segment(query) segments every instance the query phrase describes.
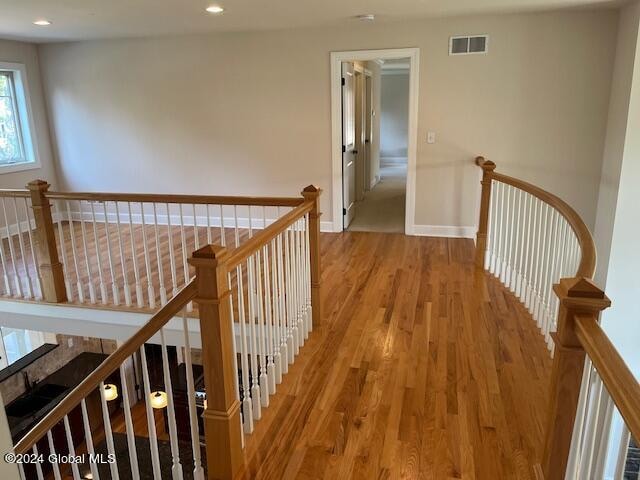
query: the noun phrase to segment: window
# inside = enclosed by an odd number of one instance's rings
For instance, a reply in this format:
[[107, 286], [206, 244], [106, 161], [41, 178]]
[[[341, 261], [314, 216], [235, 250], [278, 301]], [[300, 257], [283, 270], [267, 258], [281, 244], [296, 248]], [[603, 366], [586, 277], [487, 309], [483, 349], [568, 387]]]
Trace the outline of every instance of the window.
[[0, 173], [5, 173], [39, 167], [32, 135], [33, 131], [31, 120], [28, 94], [26, 88], [26, 75], [24, 65], [4, 63], [0, 63]]
[[42, 332], [18, 329], [7, 327], [0, 327], [0, 368], [4, 368], [22, 358], [47, 343], [55, 343], [55, 337], [51, 335]]

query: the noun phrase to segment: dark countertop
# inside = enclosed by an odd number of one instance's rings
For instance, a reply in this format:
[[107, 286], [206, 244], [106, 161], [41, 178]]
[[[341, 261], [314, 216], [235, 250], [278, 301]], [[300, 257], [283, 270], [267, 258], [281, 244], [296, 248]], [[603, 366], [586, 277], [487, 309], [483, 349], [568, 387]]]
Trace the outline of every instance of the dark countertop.
[[[30, 391], [17, 398], [6, 406], [7, 416], [10, 429], [14, 442], [21, 438], [49, 412], [74, 388], [78, 385], [107, 358], [107, 354], [101, 354], [85, 352], [77, 356], [64, 366], [41, 381]], [[54, 389], [55, 393], [43, 397], [40, 393], [45, 391], [45, 386], [60, 386], [61, 388]], [[16, 411], [27, 410], [24, 414], [13, 416], [11, 414], [12, 409]], [[28, 405], [34, 405], [34, 408], [30, 409]], [[20, 407], [24, 404], [28, 409]]]

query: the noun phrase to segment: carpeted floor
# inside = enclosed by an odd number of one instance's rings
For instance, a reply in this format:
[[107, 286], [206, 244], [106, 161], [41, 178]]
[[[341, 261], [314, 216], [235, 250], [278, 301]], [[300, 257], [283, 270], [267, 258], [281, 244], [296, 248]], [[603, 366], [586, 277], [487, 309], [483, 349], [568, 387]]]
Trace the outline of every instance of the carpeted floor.
[[397, 233], [405, 233], [405, 200], [406, 178], [406, 165], [400, 166], [385, 166], [380, 169], [381, 181], [370, 191], [365, 193], [365, 197], [363, 201], [357, 203], [354, 219], [348, 228], [349, 231], [359, 231]]

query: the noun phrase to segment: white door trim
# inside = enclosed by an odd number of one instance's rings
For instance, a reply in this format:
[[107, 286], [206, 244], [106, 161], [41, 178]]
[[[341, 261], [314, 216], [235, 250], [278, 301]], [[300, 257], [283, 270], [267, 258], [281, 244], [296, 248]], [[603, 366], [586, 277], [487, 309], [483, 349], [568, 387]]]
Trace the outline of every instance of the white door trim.
[[402, 48], [398, 49], [364, 50], [331, 52], [330, 56], [331, 66], [331, 105], [332, 139], [332, 215], [333, 231], [338, 232], [342, 231], [342, 154], [341, 109], [341, 63], [345, 61], [364, 61], [380, 59], [409, 58], [410, 62], [409, 108], [408, 131], [408, 149], [405, 222], [405, 234], [414, 235], [415, 211], [415, 189], [417, 154], [418, 101], [419, 79], [419, 48]]

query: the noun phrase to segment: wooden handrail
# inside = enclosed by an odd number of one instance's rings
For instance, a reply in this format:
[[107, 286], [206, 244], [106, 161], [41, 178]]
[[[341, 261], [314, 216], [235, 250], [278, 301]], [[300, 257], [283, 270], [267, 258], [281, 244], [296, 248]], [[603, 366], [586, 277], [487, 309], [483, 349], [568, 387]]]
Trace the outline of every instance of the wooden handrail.
[[288, 212], [266, 228], [260, 231], [231, 252], [227, 261], [228, 268], [231, 269], [235, 267], [286, 229], [302, 216], [311, 211], [314, 207], [314, 201], [304, 201], [304, 202], [289, 212]]
[[[567, 221], [572, 228], [576, 236], [581, 248], [581, 258], [578, 269], [574, 276], [592, 279], [595, 273], [596, 263], [597, 257], [595, 243], [591, 234], [588, 228], [580, 216], [572, 207], [559, 197], [536, 186], [527, 182], [505, 175], [491, 171], [489, 174], [492, 179], [510, 185], [526, 192], [536, 197], [549, 205], [559, 212]], [[481, 167], [488, 162], [482, 157], [476, 157], [476, 164]]]
[[243, 196], [223, 196], [201, 195], [177, 194], [119, 193], [113, 192], [47, 192], [46, 197], [50, 199], [63, 200], [76, 200], [97, 201], [102, 202], [109, 201], [116, 202], [153, 203], [194, 204], [229, 205], [295, 207], [301, 204], [305, 200], [300, 197], [265, 197]]
[[89, 375], [70, 393], [17, 443], [14, 449], [16, 453], [21, 454], [27, 453], [32, 447], [37, 442], [66, 415], [94, 390], [125, 361], [132, 355], [170, 320], [184, 308], [196, 295], [196, 288], [195, 279], [186, 285], [139, 330], [114, 352]]
[[30, 191], [25, 189], [0, 189], [0, 197], [15, 197], [26, 198], [30, 197]]
[[614, 403], [618, 409], [634, 438], [640, 438], [640, 384], [628, 367], [595, 318], [589, 315], [577, 315], [575, 319], [577, 336], [597, 371]]

